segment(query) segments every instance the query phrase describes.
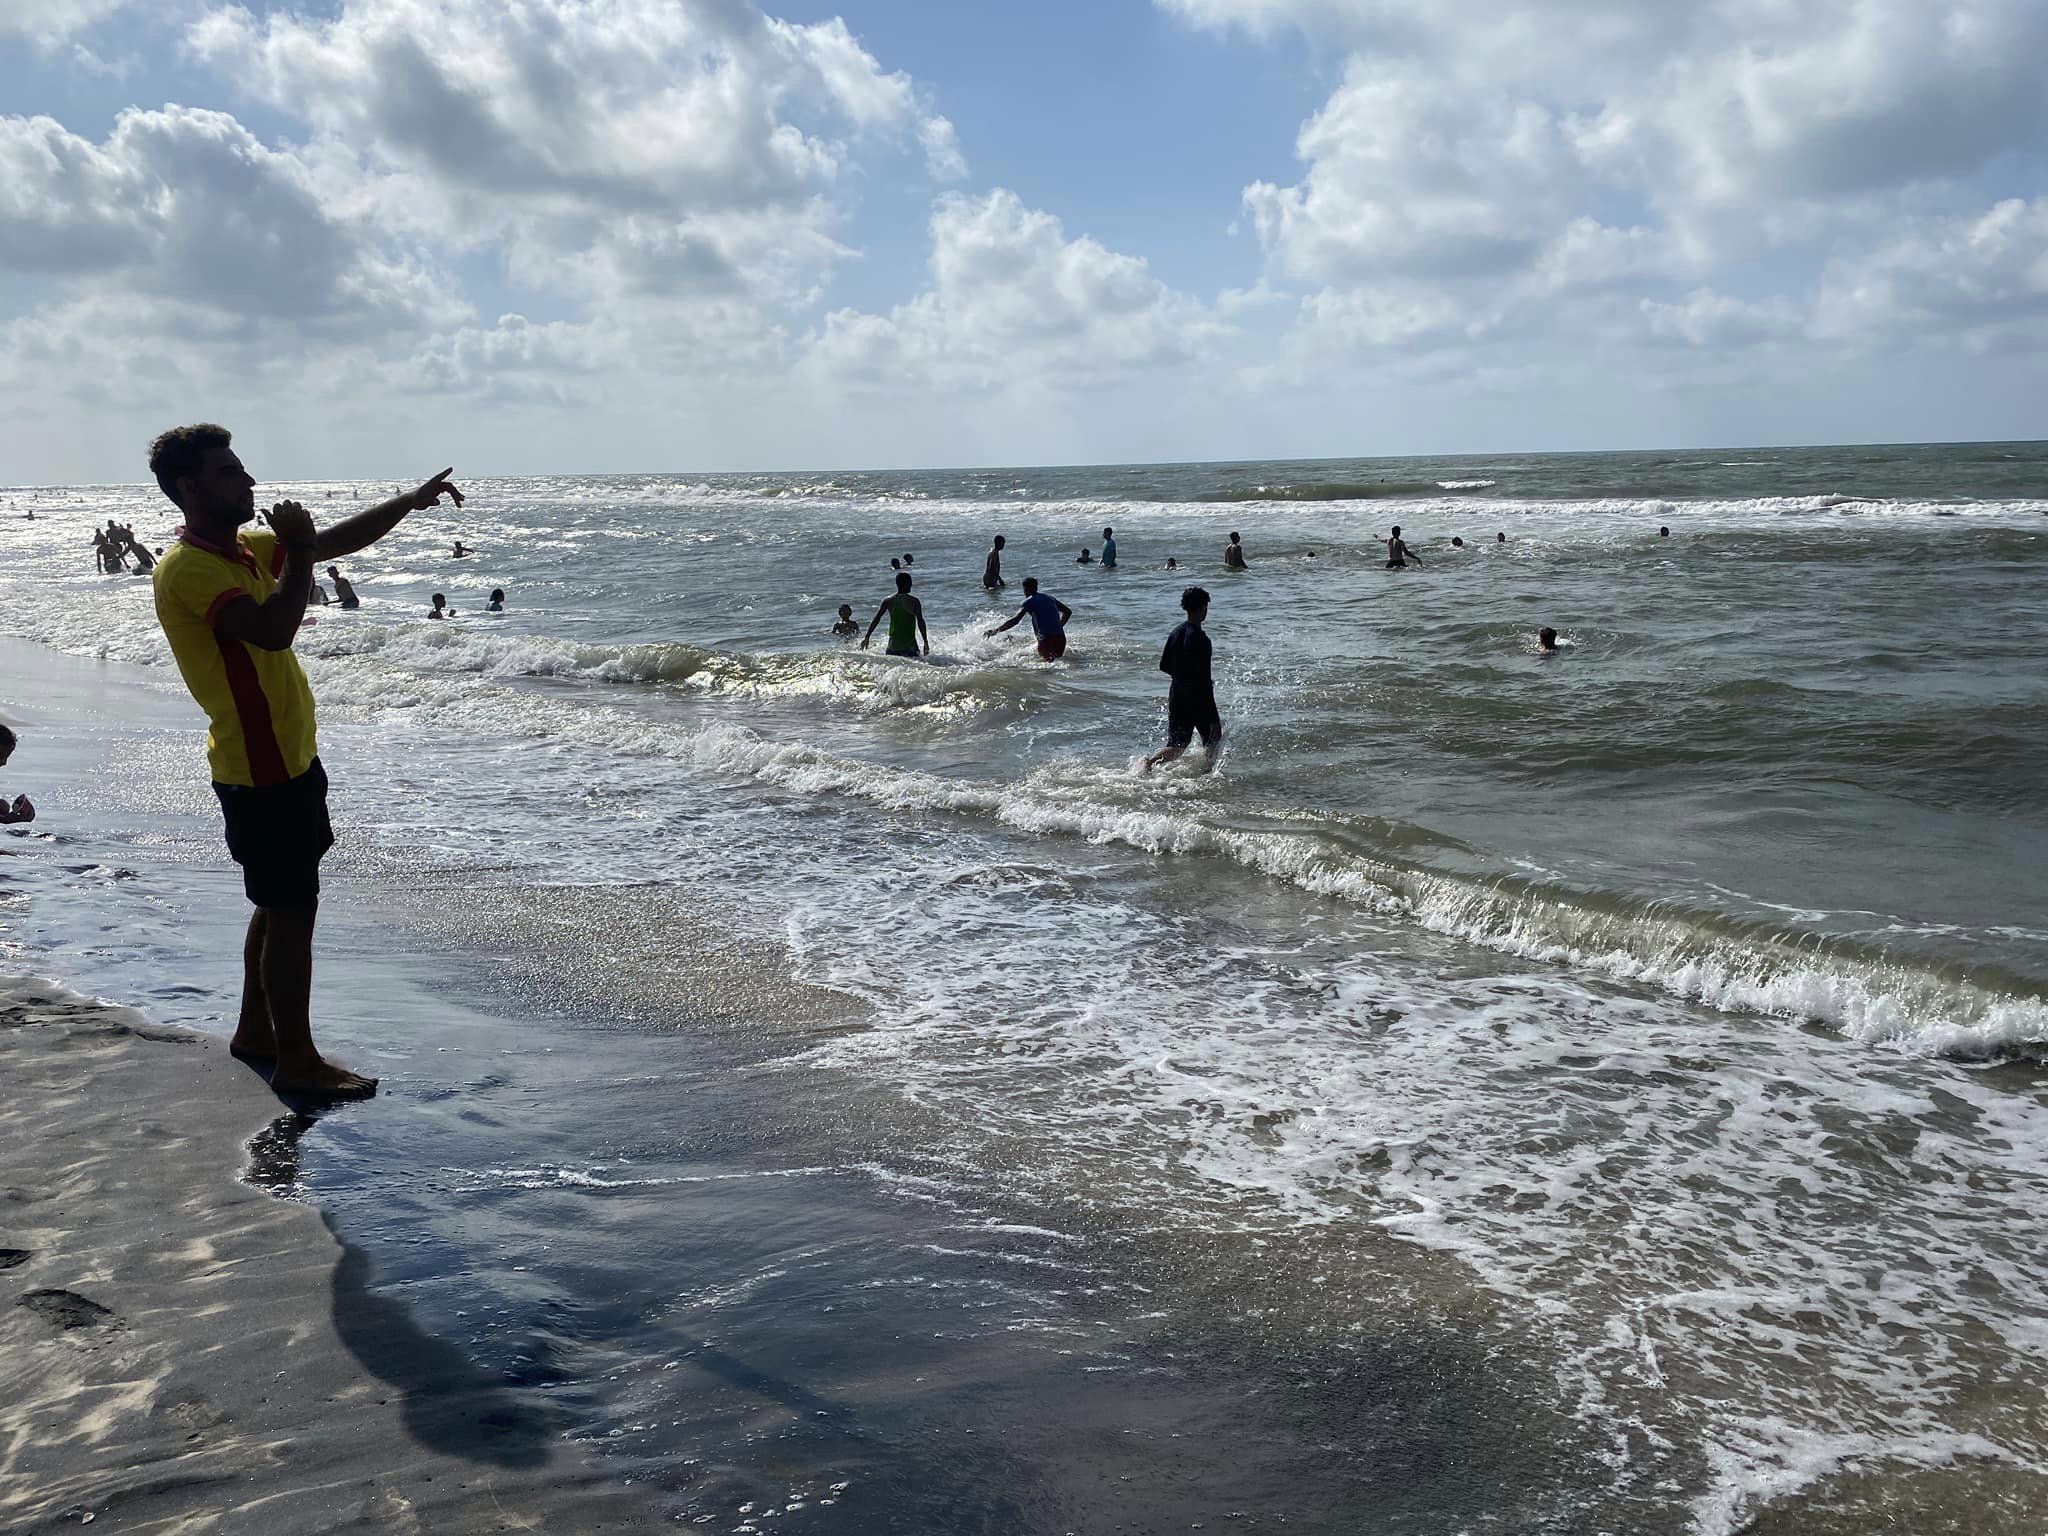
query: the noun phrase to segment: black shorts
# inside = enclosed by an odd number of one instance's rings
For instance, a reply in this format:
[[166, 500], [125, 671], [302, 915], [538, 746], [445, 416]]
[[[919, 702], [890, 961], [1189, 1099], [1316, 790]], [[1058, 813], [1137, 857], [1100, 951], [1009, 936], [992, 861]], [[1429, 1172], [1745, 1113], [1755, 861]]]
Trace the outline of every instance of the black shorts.
[[1167, 739], [1169, 747], [1186, 748], [1198, 732], [1205, 747], [1214, 747], [1220, 739], [1222, 732], [1220, 717], [1214, 698], [1183, 702], [1169, 698], [1169, 711]]
[[247, 897], [257, 908], [307, 908], [318, 902], [318, 863], [334, 842], [327, 806], [328, 780], [317, 757], [305, 773], [281, 785], [254, 787], [213, 784], [224, 813], [227, 846], [234, 860], [242, 866]]

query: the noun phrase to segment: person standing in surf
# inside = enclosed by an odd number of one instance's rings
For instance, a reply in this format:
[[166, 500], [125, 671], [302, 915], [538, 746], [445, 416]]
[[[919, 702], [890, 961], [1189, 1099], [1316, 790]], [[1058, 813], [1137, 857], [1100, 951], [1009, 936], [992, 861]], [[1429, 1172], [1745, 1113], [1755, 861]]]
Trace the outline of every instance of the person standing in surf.
[[1103, 569], [1114, 569], [1117, 564], [1117, 548], [1113, 534], [1113, 528], [1107, 526], [1102, 530], [1103, 542], [1100, 564]]
[[1209, 605], [1209, 594], [1198, 586], [1185, 589], [1180, 601], [1187, 618], [1168, 637], [1158, 667], [1169, 675], [1167, 746], [1143, 760], [1143, 773], [1183, 755], [1197, 733], [1201, 737], [1205, 753], [1212, 764], [1224, 734], [1214, 694], [1211, 643], [1203, 628]]
[[408, 513], [464, 497], [443, 471], [415, 489], [319, 531], [301, 504], [282, 500], [265, 515], [268, 529], [247, 530], [256, 517], [255, 482], [232, 449], [228, 429], [204, 423], [167, 430], [149, 445], [148, 468], [186, 520], [153, 576], [156, 611], [184, 683], [209, 717], [208, 758], [231, 856], [242, 868], [246, 895], [254, 909], [244, 945], [244, 993], [230, 1050], [245, 1061], [268, 1066], [275, 1090], [322, 1098], [361, 1098], [374, 1094], [378, 1081], [323, 1058], [314, 1043], [310, 1024], [313, 942], [319, 895], [318, 865], [334, 840], [327, 807], [328, 782], [317, 749], [314, 700], [292, 646], [304, 618], [316, 562], [349, 556], [389, 534]]
[[346, 611], [360, 608], [360, 601], [352, 585], [340, 572], [336, 564], [328, 564], [327, 573], [333, 583], [336, 603]]
[[[884, 654], [914, 658], [930, 652], [930, 644], [920, 600], [910, 594], [914, 579], [909, 573], [899, 571], [895, 576], [896, 592], [881, 603], [861, 642], [861, 649], [868, 650], [875, 629], [886, 615], [889, 621], [889, 632]], [[922, 652], [919, 646], [920, 637], [923, 643]]]
[[1027, 576], [1022, 583], [1024, 598], [1021, 608], [1007, 621], [984, 632], [986, 637], [993, 637], [1012, 628], [1027, 617], [1031, 620], [1036, 638], [1038, 655], [1043, 661], [1051, 662], [1060, 659], [1066, 648], [1065, 625], [1071, 621], [1072, 610], [1049, 594], [1041, 593], [1036, 578]]
[[995, 591], [1005, 585], [1001, 573], [1001, 554], [1005, 546], [1004, 536], [997, 535], [986, 558], [982, 582], [984, 590]]
[[1404, 542], [1400, 526], [1396, 524], [1391, 530], [1391, 536], [1380, 540], [1386, 548], [1387, 557], [1386, 569], [1403, 569], [1411, 561], [1418, 566], [1422, 563], [1419, 558]]
[[1224, 557], [1224, 563], [1227, 569], [1243, 570], [1248, 569], [1242, 546], [1240, 534], [1233, 530], [1229, 535]]

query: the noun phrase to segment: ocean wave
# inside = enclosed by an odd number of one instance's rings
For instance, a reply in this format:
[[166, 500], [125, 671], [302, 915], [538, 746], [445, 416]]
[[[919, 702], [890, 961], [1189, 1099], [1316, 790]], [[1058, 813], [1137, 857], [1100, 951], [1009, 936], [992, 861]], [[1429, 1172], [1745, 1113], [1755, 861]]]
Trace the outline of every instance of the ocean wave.
[[1193, 500], [1203, 503], [1306, 502], [1343, 501], [1410, 497], [1439, 491], [1490, 486], [1496, 482], [1389, 481], [1372, 482], [1321, 482], [1287, 483], [1221, 490], [1199, 495]]
[[1346, 900], [1494, 950], [1649, 985], [1718, 1010], [1820, 1021], [1853, 1038], [1930, 1054], [1984, 1057], [2048, 1045], [2048, 995], [2027, 979], [1986, 969], [1929, 969], [1863, 943], [1607, 893], [1569, 892], [1520, 877], [1478, 879], [1432, 871], [1389, 857], [1361, 853], [1314, 833], [1257, 831], [1218, 826], [1184, 810], [1114, 803], [1045, 783], [1043, 771], [1021, 785], [969, 783], [842, 758], [802, 744], [772, 742], [739, 725], [703, 727], [686, 740], [686, 752], [702, 765], [803, 793], [836, 793], [890, 809], [939, 809], [985, 817], [1018, 830], [1120, 844], [1154, 854], [1216, 856], [1319, 895]]

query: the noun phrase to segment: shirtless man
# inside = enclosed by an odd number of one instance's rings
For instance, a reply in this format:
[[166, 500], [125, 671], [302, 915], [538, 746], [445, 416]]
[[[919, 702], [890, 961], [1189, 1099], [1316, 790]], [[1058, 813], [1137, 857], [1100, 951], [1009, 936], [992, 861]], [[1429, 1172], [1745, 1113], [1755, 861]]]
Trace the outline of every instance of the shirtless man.
[[1005, 585], [1001, 573], [1001, 553], [1005, 546], [1004, 536], [997, 535], [987, 556], [982, 581], [984, 589], [990, 591], [998, 590]]
[[1400, 525], [1396, 525], [1392, 528], [1390, 537], [1378, 540], [1385, 546], [1387, 555], [1386, 569], [1403, 569], [1411, 561], [1418, 566], [1422, 563], [1402, 538]]
[[334, 585], [334, 593], [336, 604], [346, 610], [356, 609], [360, 607], [360, 601], [352, 585], [340, 573], [337, 565], [331, 564], [327, 567], [327, 573]]
[[[930, 651], [930, 643], [920, 600], [910, 594], [914, 579], [909, 573], [899, 571], [895, 578], [897, 591], [881, 603], [861, 642], [861, 649], [868, 650], [875, 629], [886, 615], [889, 620], [889, 632], [884, 654], [915, 658]], [[919, 647], [920, 637], [923, 643], [922, 652]]]
[[1244, 570], [1248, 568], [1242, 547], [1240, 534], [1234, 531], [1229, 534], [1229, 539], [1224, 555], [1224, 563], [1227, 569]]

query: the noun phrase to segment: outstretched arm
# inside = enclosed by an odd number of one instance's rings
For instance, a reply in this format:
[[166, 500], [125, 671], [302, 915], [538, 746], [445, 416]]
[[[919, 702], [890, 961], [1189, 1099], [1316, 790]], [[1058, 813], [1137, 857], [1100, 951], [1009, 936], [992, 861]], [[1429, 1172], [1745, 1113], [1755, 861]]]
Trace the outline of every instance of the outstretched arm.
[[984, 632], [986, 637], [991, 637], [1009, 630], [1017, 625], [1025, 616], [1025, 610], [1021, 609], [1007, 621]]
[[442, 495], [452, 496], [455, 506], [460, 507], [466, 499], [463, 493], [448, 480], [452, 467], [443, 471], [411, 492], [400, 495], [333, 525], [319, 533], [313, 552], [315, 561], [327, 562], [353, 555], [387, 535], [410, 512], [437, 505]]
[[861, 643], [861, 649], [867, 649], [875, 629], [889, 610], [892, 599], [885, 599], [876, 612]]

